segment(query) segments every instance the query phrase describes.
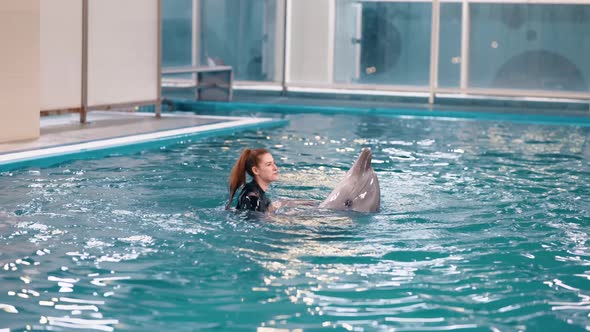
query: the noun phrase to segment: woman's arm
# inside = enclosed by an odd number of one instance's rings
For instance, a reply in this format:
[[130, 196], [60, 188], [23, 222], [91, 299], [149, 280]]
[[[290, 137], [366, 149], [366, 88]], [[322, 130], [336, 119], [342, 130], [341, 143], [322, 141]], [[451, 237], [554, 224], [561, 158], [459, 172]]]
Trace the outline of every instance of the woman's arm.
[[273, 212], [281, 208], [285, 207], [289, 207], [310, 206], [316, 206], [320, 203], [314, 200], [299, 200], [295, 199], [293, 200], [281, 200], [276, 202], [272, 202], [270, 211]]

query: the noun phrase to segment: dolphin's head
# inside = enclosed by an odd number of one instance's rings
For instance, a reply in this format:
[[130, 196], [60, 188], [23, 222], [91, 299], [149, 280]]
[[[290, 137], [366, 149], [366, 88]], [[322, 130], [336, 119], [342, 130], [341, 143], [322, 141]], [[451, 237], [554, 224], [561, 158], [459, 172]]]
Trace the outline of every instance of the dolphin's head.
[[352, 166], [348, 172], [352, 175], [358, 176], [362, 176], [366, 172], [372, 172], [371, 164], [372, 158], [372, 154], [370, 148], [363, 148], [359, 156]]
[[320, 204], [320, 207], [342, 210], [351, 210], [361, 212], [375, 212], [379, 209], [380, 203], [380, 189], [377, 177], [371, 166], [372, 154], [370, 149], [364, 148], [343, 179], [330, 194], [325, 201]]

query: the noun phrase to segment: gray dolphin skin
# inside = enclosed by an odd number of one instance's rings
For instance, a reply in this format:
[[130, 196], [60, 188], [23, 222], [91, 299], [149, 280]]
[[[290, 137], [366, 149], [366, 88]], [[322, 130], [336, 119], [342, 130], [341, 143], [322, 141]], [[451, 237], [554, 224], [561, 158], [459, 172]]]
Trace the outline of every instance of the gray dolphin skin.
[[370, 148], [364, 148], [350, 169], [345, 175], [344, 179], [340, 182], [330, 194], [318, 207], [323, 208], [342, 210], [348, 210], [360, 212], [375, 212], [379, 210], [380, 206], [380, 188], [377, 176], [371, 166], [372, 154]]

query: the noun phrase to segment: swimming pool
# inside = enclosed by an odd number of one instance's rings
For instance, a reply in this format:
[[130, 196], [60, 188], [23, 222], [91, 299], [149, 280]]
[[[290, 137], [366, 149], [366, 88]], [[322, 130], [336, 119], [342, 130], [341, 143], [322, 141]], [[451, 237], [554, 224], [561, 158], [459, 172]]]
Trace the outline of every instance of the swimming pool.
[[[69, 330], [184, 331], [205, 330], [242, 331], [284, 329], [311, 331], [325, 329], [360, 331], [386, 330], [405, 331], [582, 331], [590, 329], [590, 251], [588, 241], [590, 214], [590, 128], [580, 126], [345, 114], [285, 114], [289, 126], [189, 141], [127, 155], [62, 163], [48, 168], [30, 168], [1, 173], [0, 274], [0, 330]], [[242, 148], [254, 146], [271, 148], [280, 168], [281, 180], [271, 189], [271, 197], [324, 199], [363, 146], [371, 147], [382, 194], [381, 212], [375, 214], [345, 213], [300, 208], [288, 210], [277, 216], [255, 219], [223, 209], [227, 195], [227, 174]]]

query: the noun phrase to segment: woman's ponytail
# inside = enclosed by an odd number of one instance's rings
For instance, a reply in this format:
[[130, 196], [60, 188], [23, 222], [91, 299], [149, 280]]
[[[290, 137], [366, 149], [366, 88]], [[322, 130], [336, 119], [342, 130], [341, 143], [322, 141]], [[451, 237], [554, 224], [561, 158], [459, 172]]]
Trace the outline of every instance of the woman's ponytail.
[[226, 210], [230, 208], [232, 201], [236, 191], [241, 185], [245, 184], [246, 176], [245, 177], [246, 167], [247, 161], [250, 155], [251, 149], [246, 148], [242, 153], [233, 168], [230, 174], [229, 182], [229, 186], [230, 194], [228, 203], [226, 206]]

